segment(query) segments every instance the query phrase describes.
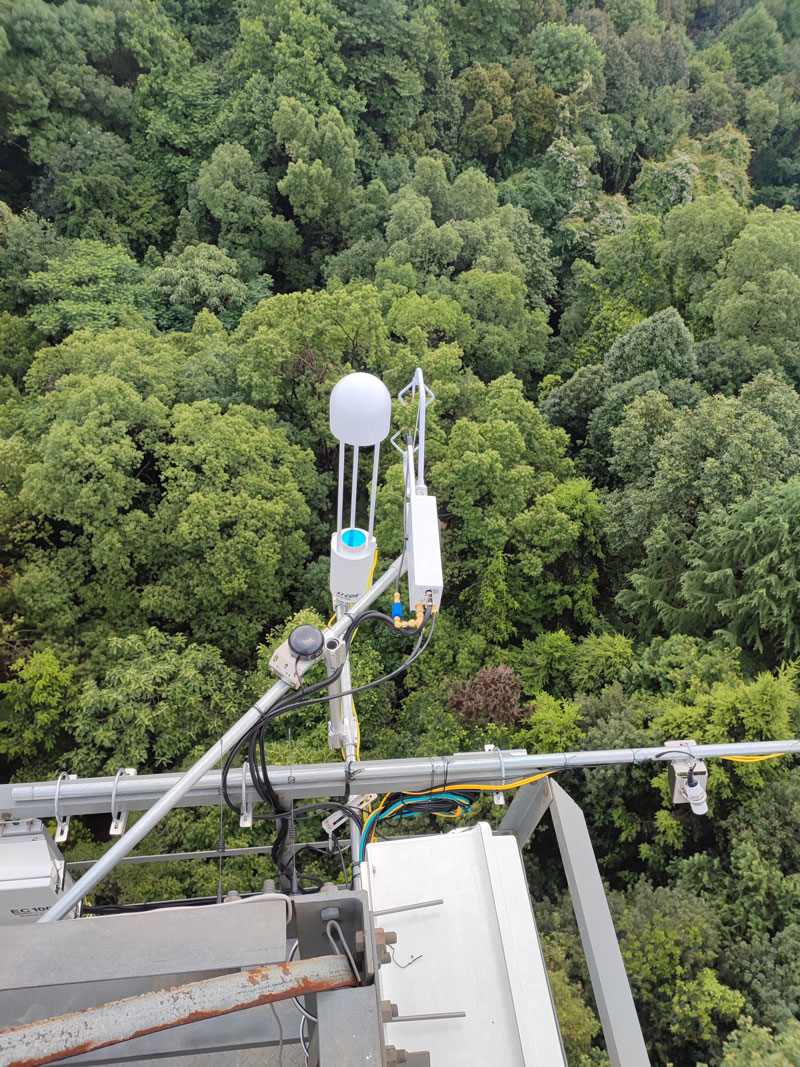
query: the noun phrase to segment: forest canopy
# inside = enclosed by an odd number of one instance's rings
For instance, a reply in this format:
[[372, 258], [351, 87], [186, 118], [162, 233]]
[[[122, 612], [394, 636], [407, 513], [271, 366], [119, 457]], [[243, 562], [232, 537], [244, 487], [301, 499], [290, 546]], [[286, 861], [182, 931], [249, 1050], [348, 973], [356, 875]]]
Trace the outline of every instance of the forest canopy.
[[[497, 746], [552, 751], [797, 737], [800, 727], [800, 5], [792, 0], [604, 0], [594, 8], [560, 0], [63, 0], [0, 0], [0, 776], [17, 780], [114, 773], [125, 764], [145, 773], [186, 766], [270, 685], [269, 653], [298, 621], [323, 623], [329, 608], [327, 557], [335, 494], [336, 444], [328, 428], [328, 395], [346, 372], [371, 371], [396, 395], [420, 366], [436, 398], [428, 414], [427, 477], [443, 522], [445, 597], [432, 646], [407, 674], [358, 700], [364, 757], [428, 756]], [[800, 1064], [800, 769], [790, 759], [711, 766], [706, 819], [672, 805], [666, 774], [644, 767], [564, 773], [558, 778], [586, 812], [653, 1065]], [[571, 1067], [608, 1063], [554, 842], [537, 830], [527, 869]], [[217, 892], [216, 865], [177, 863], [120, 869], [100, 887], [101, 904]], [[267, 739], [269, 762], [331, 760], [323, 707], [289, 714]], [[383, 562], [402, 549], [402, 464], [391, 448], [381, 453], [376, 528]], [[219, 814], [177, 811], [148, 838], [148, 851], [217, 847]], [[356, 685], [396, 667], [397, 647], [364, 627], [353, 647]], [[275, 873], [268, 858], [227, 859], [224, 886], [248, 891]], [[96, 857], [107, 845], [106, 829], [74, 819], [68, 859]], [[261, 843], [229, 819], [223, 831], [229, 846]], [[496, 824], [503, 813], [487, 797], [472, 814]], [[342, 871], [312, 858], [306, 871], [337, 879]]]

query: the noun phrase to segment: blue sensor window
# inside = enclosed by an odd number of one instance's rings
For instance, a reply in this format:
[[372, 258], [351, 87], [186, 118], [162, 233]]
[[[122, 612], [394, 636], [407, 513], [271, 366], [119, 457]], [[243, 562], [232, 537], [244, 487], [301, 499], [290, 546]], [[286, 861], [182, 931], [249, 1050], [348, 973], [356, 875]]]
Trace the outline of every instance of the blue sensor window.
[[343, 531], [342, 536], [343, 543], [348, 547], [356, 548], [363, 546], [366, 542], [366, 535], [360, 530], [351, 528]]

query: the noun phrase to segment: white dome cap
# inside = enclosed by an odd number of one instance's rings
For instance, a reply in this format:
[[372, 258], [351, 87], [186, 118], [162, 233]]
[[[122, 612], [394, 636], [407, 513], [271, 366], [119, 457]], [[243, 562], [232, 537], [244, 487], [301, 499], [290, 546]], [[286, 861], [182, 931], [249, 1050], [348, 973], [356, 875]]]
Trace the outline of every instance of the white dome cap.
[[330, 397], [330, 427], [334, 436], [345, 444], [362, 447], [376, 445], [387, 437], [391, 422], [391, 399], [389, 391], [383, 382], [371, 373], [355, 372], [340, 379], [333, 388]]

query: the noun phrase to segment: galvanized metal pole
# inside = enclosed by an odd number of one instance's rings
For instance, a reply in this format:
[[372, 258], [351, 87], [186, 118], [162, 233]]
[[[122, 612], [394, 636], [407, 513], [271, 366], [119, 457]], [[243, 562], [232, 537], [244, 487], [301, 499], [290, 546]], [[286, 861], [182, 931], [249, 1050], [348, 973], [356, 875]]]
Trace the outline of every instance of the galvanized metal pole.
[[[77, 903], [115, 867], [116, 863], [132, 849], [168, 813], [196, 782], [242, 740], [260, 720], [262, 716], [290, 687], [280, 679], [252, 706], [244, 716], [190, 768], [179, 779], [97, 862], [37, 921], [42, 922], [55, 922], [70, 913]], [[398, 558], [356, 603], [346, 617], [340, 618], [324, 635], [326, 639], [342, 637], [354, 617], [361, 613], [385, 591], [393, 586], [402, 566], [402, 560]]]
[[224, 757], [230, 750], [247, 736], [250, 731], [260, 720], [263, 714], [287, 692], [290, 686], [279, 680], [271, 688], [234, 726], [185, 773], [172, 788], [145, 813], [42, 917], [37, 922], [51, 922], [59, 920], [71, 911], [80, 900], [112, 870], [120, 859], [127, 855], [166, 814], [173, 809], [177, 801], [209, 770]]
[[[687, 752], [699, 759], [745, 756], [800, 755], [800, 739], [698, 745], [668, 750], [661, 747], [559, 753], [479, 752], [433, 757], [361, 761], [357, 764], [359, 793], [417, 790], [458, 782], [509, 783], [546, 770], [554, 772], [587, 768], [663, 762], [685, 758]], [[346, 767], [340, 762], [318, 764], [296, 764], [291, 768], [279, 766], [269, 767], [270, 779], [278, 792], [287, 792], [290, 784], [294, 798], [342, 796], [346, 788]], [[54, 817], [55, 781], [31, 783], [13, 783], [0, 786], [0, 820], [45, 819]], [[59, 803], [61, 813], [74, 815], [110, 812], [114, 777], [103, 777], [61, 782]], [[121, 778], [116, 791], [116, 808], [126, 811], [146, 809], [160, 800], [182, 777], [174, 772]], [[219, 805], [221, 773], [217, 770], [206, 773], [174, 802], [175, 806]], [[245, 784], [249, 800], [257, 799], [246, 770]], [[240, 770], [231, 776], [232, 787], [240, 790]]]
[[69, 1014], [0, 1031], [0, 1067], [35, 1067], [164, 1030], [301, 995], [319, 993], [356, 986], [349, 960], [343, 955], [331, 955], [236, 972], [165, 990], [158, 990]]

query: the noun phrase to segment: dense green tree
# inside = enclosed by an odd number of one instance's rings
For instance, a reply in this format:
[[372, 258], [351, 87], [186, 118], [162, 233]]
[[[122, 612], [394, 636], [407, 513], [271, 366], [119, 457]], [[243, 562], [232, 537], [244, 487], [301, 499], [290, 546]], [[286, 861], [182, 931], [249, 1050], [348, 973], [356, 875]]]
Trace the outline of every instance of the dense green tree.
[[[615, 909], [623, 956], [632, 978], [632, 990], [650, 1046], [663, 1059], [668, 1050], [690, 1062], [701, 1048], [720, 1048], [720, 1027], [735, 1020], [744, 1003], [743, 994], [720, 983], [713, 969], [719, 942], [719, 931], [712, 909], [698, 897], [681, 890], [664, 887], [655, 888], [641, 880], [624, 902], [617, 900]], [[665, 1018], [660, 1005], [669, 1001], [677, 1024], [675, 1033]]]
[[602, 238], [596, 245], [596, 258], [600, 271], [601, 284], [618, 297], [622, 297], [645, 314], [651, 314], [662, 309], [668, 302], [667, 290], [657, 251], [662, 232], [660, 220], [650, 214], [634, 215], [621, 233]]
[[787, 366], [795, 367], [797, 356], [795, 346], [800, 326], [800, 214], [788, 207], [774, 213], [765, 208], [755, 208], [717, 267], [718, 279], [709, 289], [698, 310], [713, 323], [720, 337], [726, 339], [742, 338], [758, 344], [766, 344], [775, 348]]
[[457, 83], [465, 105], [465, 113], [461, 128], [460, 148], [467, 158], [491, 159], [499, 154], [509, 143], [516, 127], [516, 122], [512, 115], [513, 105], [512, 101], [513, 79], [507, 70], [498, 62], [486, 68], [477, 63], [461, 73]]
[[625, 381], [651, 370], [656, 371], [665, 379], [694, 377], [697, 371], [692, 338], [680, 316], [674, 308], [669, 308], [643, 321], [614, 343], [604, 359], [604, 367], [614, 381]]
[[29, 320], [46, 337], [61, 341], [69, 332], [81, 329], [109, 330], [120, 324], [137, 325], [152, 318], [150, 290], [144, 270], [119, 246], [110, 247], [98, 241], [81, 239], [69, 244], [60, 254], [47, 259], [46, 269], [31, 272], [25, 284], [30, 300]]
[[[154, 398], [169, 407], [174, 400], [177, 380], [182, 361], [182, 354], [171, 338], [165, 335], [156, 336], [148, 329], [117, 328], [108, 336], [102, 333], [86, 330], [75, 332], [59, 345], [40, 348], [25, 378], [25, 388], [30, 397], [40, 399], [44, 403], [32, 403], [27, 406], [26, 423], [32, 435], [43, 432], [59, 417], [62, 404], [72, 395], [73, 384], [79, 393], [84, 378], [91, 379], [104, 373], [135, 388], [142, 403]], [[57, 387], [64, 390], [51, 400], [43, 398]]]
[[797, 472], [796, 446], [800, 400], [793, 389], [768, 373], [744, 389], [738, 398], [707, 397], [695, 407], [674, 411], [662, 393], [651, 392], [637, 398], [627, 407], [623, 423], [611, 431], [615, 454], [611, 464], [625, 477], [626, 487], [609, 500], [613, 528], [624, 541], [641, 544], [660, 522], [675, 530], [683, 522], [693, 523], [702, 512], [718, 505], [727, 506], [766, 483], [777, 482]]
[[22, 380], [32, 361], [35, 352], [44, 342], [43, 337], [27, 320], [4, 311], [0, 313], [0, 376], [7, 376], [18, 387], [22, 385]]
[[71, 142], [59, 145], [50, 159], [44, 175], [38, 182], [32, 201], [39, 214], [54, 220], [60, 233], [103, 240], [111, 244], [124, 243], [141, 252], [157, 241], [170, 222], [166, 206], [148, 178], [143, 175], [130, 149], [120, 137], [92, 126], [76, 134]]
[[286, 97], [281, 97], [273, 121], [276, 137], [290, 159], [286, 175], [278, 184], [278, 188], [289, 200], [296, 215], [303, 222], [321, 222], [337, 215], [346, 202], [355, 172], [356, 139], [352, 129], [348, 127], [337, 109], [331, 107], [316, 120], [310, 111], [297, 101]]
[[536, 28], [530, 38], [527, 51], [538, 78], [556, 92], [567, 93], [577, 90], [588, 77], [590, 84], [597, 83], [602, 76], [604, 57], [591, 35], [582, 25], [563, 26], [556, 23], [547, 23]]
[[[0, 664], [0, 761], [10, 777], [49, 778], [65, 767], [86, 774], [185, 766], [272, 680], [269, 657], [293, 626], [329, 603], [327, 552], [337, 455], [327, 416], [330, 390], [351, 369], [376, 373], [396, 396], [420, 366], [436, 398], [427, 415], [426, 476], [441, 518], [446, 590], [432, 643], [409, 671], [359, 698], [364, 755], [380, 759], [482, 749], [646, 748], [680, 736], [708, 742], [794, 736], [800, 727], [795, 549], [800, 473], [800, 230], [800, 6], [797, 0], [603, 0], [602, 9], [551, 0], [448, 0], [448, 4], [358, 0], [65, 0], [0, 0]], [[710, 762], [708, 819], [672, 803], [666, 768], [650, 764], [564, 773], [563, 783], [584, 809], [614, 911], [653, 1066], [792, 1061], [798, 1012], [798, 777], [788, 761]], [[529, 877], [570, 1062], [606, 1064], [575, 924], [567, 915], [549, 835], [538, 831]], [[100, 900], [108, 903], [217, 892], [219, 868], [217, 863], [124, 868], [106, 882]], [[173, 814], [155, 833], [154, 851], [253, 843], [233, 816]], [[403, 468], [387, 445], [380, 454], [376, 523], [382, 559], [402, 553]], [[292, 752], [277, 733], [266, 740], [270, 763], [330, 759], [323, 708], [292, 715]], [[388, 631], [361, 627], [353, 658], [354, 682], [364, 683], [396, 668], [401, 653]], [[267, 856], [224, 861], [223, 888], [258, 889], [275, 871]], [[96, 858], [107, 844], [94, 823], [73, 834], [75, 858]], [[393, 429], [412, 429], [417, 408], [393, 402]], [[336, 857], [309, 861], [304, 869], [340, 881]], [[500, 813], [486, 796], [466, 818], [496, 821]]]
[[53, 225], [39, 218], [29, 209], [17, 217], [9, 211], [0, 212], [0, 305], [4, 311], [24, 314], [32, 301], [28, 281], [30, 273], [45, 270], [49, 259], [64, 253], [66, 246], [58, 236]]
[[[164, 328], [188, 329], [191, 325], [195, 316], [204, 307], [217, 314], [230, 311], [236, 320], [247, 304], [250, 293], [248, 287], [239, 279], [239, 264], [216, 246], [206, 244], [188, 245], [178, 256], [167, 254], [162, 266], [153, 271], [153, 282], [161, 288], [166, 308], [158, 314], [159, 324]], [[269, 293], [269, 279], [265, 278], [266, 284], [259, 295], [266, 297]]]
[[[179, 206], [185, 206], [188, 186], [196, 179], [201, 163], [210, 153], [217, 140], [215, 133], [219, 106], [219, 75], [211, 66], [193, 63], [191, 49], [185, 41], [167, 32], [154, 42], [147, 42], [139, 55], [139, 61], [148, 69], [137, 78], [134, 93], [136, 116], [133, 126], [132, 144], [146, 174], [157, 188]], [[142, 17], [151, 18], [152, 5]], [[134, 24], [132, 31], [135, 35], [139, 28]]]
[[225, 728], [228, 722], [242, 707], [238, 674], [225, 664], [218, 648], [190, 643], [181, 635], [169, 636], [153, 628], [121, 638], [113, 637], [109, 642], [107, 666], [101, 679], [87, 681], [68, 710], [71, 732], [77, 747], [69, 756], [70, 765], [81, 775], [114, 774], [119, 766], [131, 765], [143, 772], [175, 767], [202, 753]]
[[349, 82], [347, 66], [340, 52], [336, 7], [328, 0], [279, 0], [268, 8], [255, 2], [244, 4], [238, 38], [227, 67], [227, 73], [234, 90], [223, 121], [231, 137], [251, 149], [259, 163], [271, 156], [275, 146], [272, 118], [282, 96], [294, 99], [307, 108], [318, 109], [335, 108], [350, 123], [363, 111], [365, 100]]
[[167, 408], [153, 395], [144, 400], [132, 385], [103, 372], [67, 375], [34, 411], [28, 434], [41, 438], [32, 461], [25, 468], [19, 495], [21, 502], [36, 525], [23, 562], [10, 582], [12, 592], [25, 617], [43, 633], [62, 640], [69, 634], [75, 639], [83, 622], [100, 617], [108, 627], [123, 625], [138, 618], [138, 595], [136, 587], [136, 560], [143, 546], [147, 519], [140, 494], [148, 489], [137, 478], [160, 433], [166, 429]]
[[800, 1055], [800, 1023], [793, 1019], [775, 1034], [768, 1028], [754, 1026], [751, 1018], [745, 1018], [742, 1024], [726, 1041], [721, 1067], [743, 1067], [747, 1064], [758, 1063], [766, 1067], [788, 1067], [797, 1062]]
[[292, 269], [288, 261], [299, 250], [300, 240], [292, 223], [273, 213], [269, 197], [267, 180], [255, 165], [247, 149], [238, 143], [217, 145], [209, 159], [200, 166], [198, 175], [190, 190], [190, 209], [201, 230], [205, 230], [227, 254], [237, 261], [243, 280], [252, 281], [267, 269], [279, 264], [288, 272]]
[[[503, 612], [511, 629], [538, 630], [544, 619], [587, 618], [596, 592], [596, 560], [600, 550], [601, 505], [587, 482], [569, 477], [570, 465], [563, 455], [565, 441], [560, 432], [546, 427], [535, 408], [522, 398], [519, 384], [509, 375], [489, 385], [477, 419], [459, 419], [448, 438], [447, 448], [432, 468], [430, 475], [448, 522], [448, 535], [444, 543], [450, 580], [463, 591], [465, 602], [477, 611], [488, 594], [495, 600], [494, 613]], [[496, 566], [483, 575], [475, 564], [479, 558], [496, 558], [507, 555], [508, 567]], [[474, 546], [468, 555], [463, 552], [466, 543]]]
[[108, 7], [80, 2], [55, 6], [42, 0], [16, 0], [0, 7], [0, 23], [6, 45], [0, 77], [0, 94], [3, 100], [3, 116], [0, 134], [4, 142], [21, 148], [29, 161], [39, 164], [49, 162], [58, 151], [58, 145], [83, 132], [93, 121], [123, 134], [128, 131], [132, 116], [130, 89], [98, 69], [104, 60], [111, 59], [117, 48], [115, 15]]
[[237, 660], [247, 660], [261, 634], [289, 611], [289, 597], [308, 554], [307, 539], [311, 515], [305, 495], [313, 496], [313, 468], [310, 453], [290, 443], [272, 417], [245, 406], [234, 407], [223, 413], [209, 401], [177, 406], [171, 411], [169, 436], [153, 448], [164, 493], [153, 513], [149, 544], [143, 551], [150, 577], [141, 590], [141, 605], [148, 618], [165, 621], [176, 630], [189, 631], [197, 640], [213, 643]]
[[715, 268], [725, 252], [745, 224], [747, 213], [726, 194], [718, 193], [712, 196], [699, 198], [669, 211], [664, 220], [664, 240], [660, 253], [676, 305], [692, 326], [702, 325], [701, 308], [703, 299], [717, 279]]
[[713, 336], [694, 347], [698, 366], [698, 380], [709, 393], [723, 393], [727, 395], [737, 394], [744, 384], [765, 371], [781, 372], [781, 361], [774, 349], [761, 345], [755, 345], [743, 340], [728, 340]]
[[687, 570], [681, 581], [681, 594], [687, 606], [687, 619], [694, 620], [692, 628], [722, 632], [731, 643], [754, 648], [772, 661], [794, 658], [800, 650], [800, 632], [797, 625], [798, 611], [794, 599], [797, 582], [792, 576], [798, 563], [794, 535], [800, 505], [800, 480], [793, 478], [784, 483], [760, 489], [726, 513], [716, 510], [702, 517], [696, 534], [686, 549]]
[[10, 680], [0, 683], [0, 755], [11, 764], [17, 766], [26, 778], [40, 779], [52, 776], [57, 770], [61, 754], [69, 736], [67, 722], [77, 708], [78, 694], [74, 666], [64, 666], [52, 648], [44, 648], [10, 664]]
[[774, 74], [780, 72], [784, 61], [784, 43], [775, 20], [764, 3], [758, 3], [743, 14], [726, 29], [723, 39], [731, 53], [736, 71], [742, 82], [748, 87], [761, 84]]
[[593, 412], [603, 400], [606, 388], [611, 384], [611, 377], [603, 366], [595, 364], [581, 367], [562, 385], [558, 386], [551, 391], [543, 407], [543, 412], [552, 424], [563, 428], [568, 434], [575, 449], [580, 448], [585, 442], [590, 418]]
[[495, 273], [482, 270], [472, 270], [460, 275], [453, 291], [456, 298], [473, 322], [472, 337], [465, 338], [464, 345], [467, 362], [483, 380], [491, 380], [509, 369], [526, 383], [541, 372], [544, 361], [545, 342], [549, 331], [545, 315], [539, 310], [531, 312], [525, 308], [525, 289], [520, 279], [509, 273]]
[[329, 431], [328, 398], [337, 378], [348, 369], [376, 370], [387, 353], [388, 335], [381, 313], [379, 292], [374, 286], [354, 283], [332, 291], [296, 293], [272, 297], [244, 316], [233, 339], [239, 350], [239, 377], [252, 403], [260, 407], [275, 407], [293, 428], [293, 434], [314, 450], [323, 463], [335, 445]]

